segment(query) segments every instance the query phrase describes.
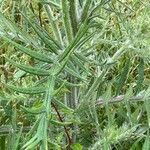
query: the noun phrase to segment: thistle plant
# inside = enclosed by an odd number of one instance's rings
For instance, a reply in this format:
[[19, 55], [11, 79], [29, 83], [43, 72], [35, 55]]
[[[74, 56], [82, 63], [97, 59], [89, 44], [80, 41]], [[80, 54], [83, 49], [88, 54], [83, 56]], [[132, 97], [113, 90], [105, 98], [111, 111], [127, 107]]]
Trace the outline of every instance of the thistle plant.
[[[145, 72], [149, 72], [149, 60], [150, 56], [149, 49], [148, 32], [144, 28], [150, 20], [148, 17], [148, 0], [143, 2], [139, 1], [134, 2], [130, 1], [124, 2], [117, 0], [112, 1], [108, 0], [52, 0], [26, 1], [22, 0], [18, 2], [14, 1], [9, 2], [1, 1], [0, 24], [1, 49], [3, 49], [1, 56], [1, 68], [2, 72], [1, 77], [1, 89], [0, 98], [2, 117], [0, 117], [1, 122], [0, 131], [1, 141], [1, 149], [23, 149], [27, 150], [31, 149], [50, 150], [71, 149], [75, 150], [86, 149], [122, 149], [126, 147], [130, 149], [142, 148], [148, 150], [150, 146], [149, 138], [150, 113], [149, 108], [150, 88], [146, 81], [149, 81], [149, 75], [145, 76]], [[12, 14], [10, 18], [8, 14]]]

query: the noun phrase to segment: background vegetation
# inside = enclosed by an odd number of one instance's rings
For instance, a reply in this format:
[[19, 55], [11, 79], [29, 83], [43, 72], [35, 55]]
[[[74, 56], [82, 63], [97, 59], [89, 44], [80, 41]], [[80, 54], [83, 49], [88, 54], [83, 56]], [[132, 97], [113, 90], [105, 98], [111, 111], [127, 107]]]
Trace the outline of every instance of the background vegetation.
[[146, 150], [150, 150], [150, 62], [150, 26], [150, 4], [148, 0], [44, 0], [12, 0], [8, 1], [4, 0], [0, 0], [0, 104], [0, 146], [1, 150], [30, 150], [59, 150], [63, 149], [82, 150]]

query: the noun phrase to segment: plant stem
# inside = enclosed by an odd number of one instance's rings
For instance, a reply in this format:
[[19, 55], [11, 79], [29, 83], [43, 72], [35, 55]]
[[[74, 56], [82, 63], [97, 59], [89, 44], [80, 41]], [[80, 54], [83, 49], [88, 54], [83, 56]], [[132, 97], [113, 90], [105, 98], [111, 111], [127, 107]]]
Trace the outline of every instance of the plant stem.
[[[110, 104], [117, 103], [123, 101], [125, 97], [125, 95], [120, 95], [118, 96], [110, 98], [107, 102], [109, 103], [107, 104]], [[129, 100], [133, 102], [143, 101], [144, 96], [132, 96], [134, 97], [130, 97]], [[101, 98], [99, 98], [96, 102], [97, 107], [99, 105], [101, 105], [105, 104], [105, 100]]]
[[43, 148], [46, 150], [48, 149], [48, 142], [47, 144], [48, 139], [47, 135], [48, 135], [47, 131], [49, 122], [49, 116], [51, 112], [51, 102], [54, 89], [55, 83], [55, 77], [52, 75], [50, 75], [48, 81], [48, 83], [46, 91], [45, 99], [43, 104], [46, 110], [46, 112], [45, 113], [41, 115], [41, 118], [38, 129], [39, 133], [42, 127], [43, 132], [43, 138], [42, 136], [43, 140], [42, 138], [43, 144]]
[[[65, 125], [64, 128], [68, 141], [68, 142], [69, 147], [72, 143], [72, 140], [66, 127]], [[52, 101], [52, 106], [55, 110], [60, 121], [63, 122], [63, 120], [57, 108], [53, 102]]]

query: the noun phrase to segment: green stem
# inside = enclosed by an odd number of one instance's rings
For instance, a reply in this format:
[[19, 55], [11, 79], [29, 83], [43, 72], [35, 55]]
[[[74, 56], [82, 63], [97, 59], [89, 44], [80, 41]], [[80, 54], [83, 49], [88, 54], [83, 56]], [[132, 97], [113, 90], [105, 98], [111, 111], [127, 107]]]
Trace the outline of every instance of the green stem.
[[42, 146], [44, 150], [48, 150], [48, 137], [47, 137], [48, 135], [47, 130], [48, 132], [48, 127], [49, 119], [51, 111], [51, 103], [54, 90], [55, 82], [55, 77], [52, 75], [50, 75], [48, 81], [47, 89], [46, 92], [45, 99], [43, 104], [46, 110], [46, 112], [45, 113], [41, 115], [41, 118], [38, 129], [39, 135], [42, 134], [43, 134], [42, 141], [43, 145], [42, 143], [43, 146]]
[[[64, 129], [68, 140], [68, 146], [69, 148], [72, 143], [72, 140], [68, 131], [67, 127], [64, 125]], [[52, 105], [55, 110], [60, 121], [63, 122], [63, 119], [60, 114], [58, 109], [57, 108], [53, 102]]]

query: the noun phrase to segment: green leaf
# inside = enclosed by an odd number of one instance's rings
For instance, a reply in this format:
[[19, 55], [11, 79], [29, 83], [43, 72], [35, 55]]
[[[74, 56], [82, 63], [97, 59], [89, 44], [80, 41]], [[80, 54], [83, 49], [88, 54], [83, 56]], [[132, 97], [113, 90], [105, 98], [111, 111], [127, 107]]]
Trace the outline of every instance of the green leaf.
[[5, 57], [7, 61], [8, 61], [13, 65], [26, 72], [34, 75], [47, 76], [51, 75], [50, 74], [50, 72], [46, 70], [37, 68], [30, 67], [22, 64], [17, 63], [14, 61], [6, 57]]
[[45, 87], [29, 87], [25, 88], [13, 86], [14, 85], [5, 84], [5, 85], [7, 88], [20, 93], [27, 94], [40, 94], [46, 92], [46, 91]]
[[59, 1], [49, 0], [39, 0], [40, 3], [45, 4], [50, 4], [54, 6], [59, 9], [61, 9], [61, 6]]
[[71, 55], [74, 51], [77, 46], [79, 46], [80, 43], [79, 42], [83, 37], [87, 31], [89, 27], [86, 23], [82, 25], [79, 29], [77, 33], [77, 34], [74, 39], [65, 50], [59, 57], [59, 62], [63, 61], [63, 60]]
[[63, 103], [59, 100], [55, 99], [54, 102], [57, 106], [58, 104], [58, 107], [66, 112], [71, 114], [72, 112], [73, 114], [74, 110], [70, 108]]
[[81, 144], [79, 143], [74, 143], [76, 144], [72, 144], [71, 147], [72, 150], [82, 150], [83, 149]]
[[149, 134], [146, 138], [142, 148], [142, 150], [150, 150], [150, 138]]
[[38, 28], [35, 23], [31, 22], [24, 14], [22, 14], [25, 19], [34, 30], [41, 39], [42, 41], [43, 39], [43, 41], [50, 49], [50, 50], [56, 54], [58, 54], [58, 52], [57, 48], [51, 40], [44, 35], [42, 31], [39, 30], [42, 30]]
[[48, 142], [51, 148], [54, 149], [58, 150], [62, 150], [60, 145], [58, 143], [51, 141], [53, 140], [48, 139]]
[[19, 145], [20, 138], [21, 140], [22, 131], [23, 127], [21, 127], [19, 133], [15, 133], [11, 136], [13, 136], [11, 143], [12, 142], [10, 146], [13, 150], [17, 150], [18, 149], [20, 144]]
[[[25, 148], [25, 150], [30, 150], [36, 147], [39, 143], [42, 140], [38, 138], [36, 140], [33, 141], [29, 144], [29, 143], [27, 143], [28, 144], [23, 146], [23, 148]], [[31, 142], [29, 141], [29, 142]], [[26, 147], [26, 148], [25, 147]]]
[[3, 37], [4, 40], [10, 43], [17, 48], [22, 52], [38, 60], [49, 63], [52, 63], [53, 61], [51, 58], [46, 55], [42, 54], [42, 53], [31, 50], [28, 48], [23, 47], [22, 45], [18, 44], [10, 39], [5, 37]]
[[85, 72], [89, 75], [91, 75], [91, 73], [88, 68], [86, 68], [82, 62], [74, 55], [72, 55], [71, 58], [74, 63]]
[[81, 75], [70, 68], [66, 66], [65, 69], [66, 72], [74, 77], [75, 77], [84, 81], [86, 81], [86, 79], [81, 76]]
[[90, 63], [89, 62], [89, 60], [87, 59], [88, 58], [83, 55], [84, 54], [78, 53], [77, 52], [73, 54], [80, 60], [84, 62]]
[[22, 109], [28, 113], [33, 114], [40, 114], [45, 112], [45, 108], [43, 106], [37, 107], [27, 108], [23, 106], [21, 106]]
[[122, 72], [121, 73], [120, 77], [117, 83], [116, 90], [116, 94], [117, 96], [120, 92], [120, 91], [124, 85], [126, 80], [127, 80], [127, 77], [129, 76], [127, 76], [129, 72], [130, 66], [130, 59], [128, 59], [125, 64], [125, 67], [124, 67]]
[[7, 27], [10, 31], [10, 33], [4, 32], [5, 33], [4, 36], [6, 33], [7, 37], [8, 35], [12, 37], [12, 38], [17, 37], [15, 38], [20, 38], [21, 36], [21, 40], [26, 41], [24, 42], [29, 43], [35, 46], [35, 44], [37, 48], [37, 41], [30, 36], [29, 33], [28, 34], [25, 30], [21, 30], [17, 25], [18, 24], [16, 24], [11, 20], [7, 18], [1, 13], [0, 14], [0, 18], [2, 19], [6, 29]]
[[59, 88], [55, 90], [54, 95], [57, 95], [61, 90], [64, 86], [65, 84], [65, 80], [60, 86]]
[[62, 2], [61, 0], [62, 11], [63, 21], [65, 29], [67, 40], [69, 44], [72, 40], [73, 38], [73, 31], [71, 26], [71, 22], [70, 18], [69, 9], [68, 1], [67, 0], [63, 0]]
[[132, 126], [133, 120], [132, 113], [130, 103], [129, 101], [130, 99], [133, 95], [133, 90], [131, 85], [128, 90], [127, 88], [127, 91], [124, 98], [125, 104], [126, 102], [127, 115], [129, 118], [130, 123]]
[[52, 124], [62, 126], [71, 125], [73, 123], [71, 122], [62, 122], [51, 119], [50, 122]]
[[8, 101], [10, 99], [4, 96], [1, 96], [0, 94], [0, 102], [3, 101]]
[[141, 57], [140, 62], [138, 66], [138, 76], [137, 83], [135, 91], [136, 94], [140, 92], [142, 85], [142, 84], [144, 80], [144, 61]]
[[84, 6], [81, 17], [81, 21], [83, 22], [88, 18], [88, 14], [90, 6], [92, 2], [92, 0], [86, 0], [85, 4], [84, 5]]

